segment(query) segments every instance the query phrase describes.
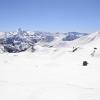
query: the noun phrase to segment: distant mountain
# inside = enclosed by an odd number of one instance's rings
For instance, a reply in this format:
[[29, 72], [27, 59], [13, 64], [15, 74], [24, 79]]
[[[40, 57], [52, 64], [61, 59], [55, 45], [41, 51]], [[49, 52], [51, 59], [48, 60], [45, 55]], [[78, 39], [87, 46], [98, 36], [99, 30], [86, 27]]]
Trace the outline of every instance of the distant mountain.
[[63, 37], [63, 41], [70, 41], [74, 40], [83, 36], [88, 35], [87, 33], [83, 33], [75, 32], [68, 32], [64, 38]]
[[44, 32], [38, 32], [40, 31], [33, 32], [25, 31], [20, 28], [19, 28], [17, 32], [1, 32], [2, 34], [0, 36], [0, 45], [2, 45], [4, 51], [7, 52], [13, 53], [25, 51], [30, 48], [31, 48], [32, 51], [34, 51], [34, 44], [35, 46], [37, 42], [38, 43], [42, 45], [43, 46], [51, 47], [54, 46], [49, 44], [60, 42], [65, 41], [72, 41], [83, 36], [89, 35], [86, 33], [71, 32], [65, 33], [58, 33], [60, 32], [56, 33]]

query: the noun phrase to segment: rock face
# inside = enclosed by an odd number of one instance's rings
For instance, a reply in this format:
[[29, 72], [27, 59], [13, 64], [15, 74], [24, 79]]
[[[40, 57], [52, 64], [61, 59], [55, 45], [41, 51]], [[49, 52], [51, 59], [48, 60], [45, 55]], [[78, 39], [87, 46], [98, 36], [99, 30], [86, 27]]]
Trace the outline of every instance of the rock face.
[[88, 62], [87, 61], [83, 61], [83, 66], [87, 66], [88, 64]]

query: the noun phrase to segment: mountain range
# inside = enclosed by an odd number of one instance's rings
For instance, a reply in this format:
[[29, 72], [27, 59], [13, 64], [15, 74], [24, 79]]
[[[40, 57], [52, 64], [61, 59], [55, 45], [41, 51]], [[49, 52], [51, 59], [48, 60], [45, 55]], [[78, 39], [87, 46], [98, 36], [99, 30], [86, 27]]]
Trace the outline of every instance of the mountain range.
[[2, 52], [6, 52], [13, 53], [20, 52], [28, 50], [35, 51], [34, 45], [39, 45], [43, 47], [60, 47], [58, 46], [62, 47], [70, 44], [71, 46], [73, 43], [73, 46], [77, 46], [78, 45], [87, 43], [92, 41], [97, 38], [98, 38], [99, 34], [100, 36], [99, 32], [93, 33], [89, 34], [91, 33], [82, 33], [76, 32], [60, 33], [61, 32], [54, 33], [46, 32], [34, 31], [36, 32], [25, 31], [20, 28], [15, 32], [1, 32], [0, 35], [0, 48]]

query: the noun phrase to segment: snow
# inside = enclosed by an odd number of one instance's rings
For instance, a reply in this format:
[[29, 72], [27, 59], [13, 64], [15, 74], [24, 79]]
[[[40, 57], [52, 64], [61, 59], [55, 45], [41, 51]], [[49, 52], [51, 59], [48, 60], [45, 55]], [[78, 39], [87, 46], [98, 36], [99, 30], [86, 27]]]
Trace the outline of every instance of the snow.
[[[4, 53], [0, 54], [0, 100], [100, 100], [100, 49], [99, 47], [100, 39], [96, 39], [90, 43], [88, 43], [84, 45], [82, 44], [76, 52], [72, 52], [73, 47], [69, 47], [65, 46], [62, 48], [52, 48], [42, 47], [38, 45], [34, 48], [36, 48], [36, 52], [32, 53], [28, 51], [19, 53]], [[93, 50], [94, 46], [98, 48], [97, 49], [95, 56], [93, 57], [90, 55]], [[89, 64], [87, 65], [89, 66], [82, 66], [82, 61], [87, 60]], [[75, 41], [79, 41], [79, 39]]]

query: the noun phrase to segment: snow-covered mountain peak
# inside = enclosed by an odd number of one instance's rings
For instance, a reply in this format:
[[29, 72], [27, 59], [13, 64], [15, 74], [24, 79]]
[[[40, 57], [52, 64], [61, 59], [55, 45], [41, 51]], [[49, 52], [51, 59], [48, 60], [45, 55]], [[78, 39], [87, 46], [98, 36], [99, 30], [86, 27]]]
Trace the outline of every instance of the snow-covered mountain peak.
[[75, 46], [80, 46], [87, 45], [91, 45], [91, 47], [94, 47], [100, 43], [100, 32], [96, 32], [86, 35], [74, 40], [75, 41], [70, 41], [72, 42], [68, 45]]
[[94, 38], [98, 38], [98, 35], [100, 38], [100, 32], [94, 32], [96, 33], [92, 33], [87, 37]]
[[35, 31], [33, 32], [29, 31], [25, 31], [20, 28], [15, 32], [5, 32], [1, 34], [3, 35], [0, 35], [0, 44], [5, 47], [7, 52], [8, 48], [11, 52], [19, 52], [29, 49], [32, 45], [32, 49], [34, 45], [39, 45], [43, 47], [50, 47], [48, 48], [55, 47], [64, 47], [75, 46], [79, 46], [85, 44], [87, 44], [91, 42], [96, 40], [97, 41], [100, 37], [100, 32], [90, 33], [92, 34], [84, 33], [75, 32], [61, 33], [59, 32], [55, 33], [45, 32]]

